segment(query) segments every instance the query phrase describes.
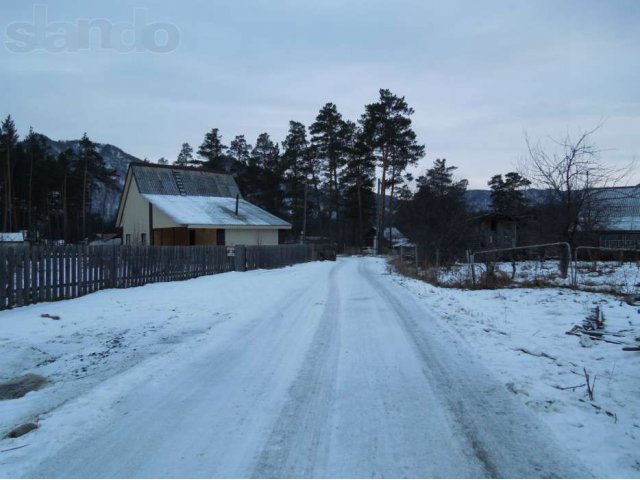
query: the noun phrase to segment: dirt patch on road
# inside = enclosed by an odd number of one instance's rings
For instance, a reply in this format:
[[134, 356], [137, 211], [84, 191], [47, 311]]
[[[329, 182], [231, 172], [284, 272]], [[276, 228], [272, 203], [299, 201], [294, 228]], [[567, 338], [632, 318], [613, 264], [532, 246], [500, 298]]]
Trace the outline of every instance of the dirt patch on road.
[[44, 386], [48, 381], [45, 377], [34, 374], [29, 374], [12, 379], [4, 383], [0, 383], [0, 400], [7, 400], [21, 398], [29, 392], [31, 391], [38, 390]]

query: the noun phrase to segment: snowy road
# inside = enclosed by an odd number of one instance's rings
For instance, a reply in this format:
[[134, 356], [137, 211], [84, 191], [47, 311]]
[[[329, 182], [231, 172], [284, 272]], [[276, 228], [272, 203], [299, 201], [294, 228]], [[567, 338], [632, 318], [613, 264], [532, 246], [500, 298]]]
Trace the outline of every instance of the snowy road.
[[50, 432], [57, 425], [87, 426], [81, 435], [57, 439], [57, 446], [23, 473], [32, 477], [574, 477], [591, 475], [575, 466], [569, 451], [555, 443], [549, 431], [505, 388], [504, 383], [489, 374], [468, 351], [468, 345], [434, 317], [401, 287], [387, 280], [383, 266], [379, 261], [353, 258], [322, 264], [311, 273], [288, 283], [273, 271], [260, 276], [269, 294], [260, 296], [245, 291], [247, 305], [256, 297], [262, 297], [260, 307], [234, 321], [219, 321], [204, 340], [176, 348], [171, 354], [156, 356], [99, 384], [96, 388], [53, 412], [48, 419]]

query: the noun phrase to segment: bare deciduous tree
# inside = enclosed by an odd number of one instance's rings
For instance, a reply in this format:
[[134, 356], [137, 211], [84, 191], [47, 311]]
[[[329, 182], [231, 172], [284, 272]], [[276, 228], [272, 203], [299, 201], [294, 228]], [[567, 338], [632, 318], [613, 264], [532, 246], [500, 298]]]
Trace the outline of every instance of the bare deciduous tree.
[[534, 186], [546, 190], [548, 203], [553, 217], [548, 225], [552, 230], [556, 240], [565, 241], [573, 245], [578, 231], [590, 231], [606, 224], [608, 220], [606, 204], [600, 200], [602, 189], [618, 185], [629, 172], [630, 167], [619, 169], [608, 166], [602, 160], [602, 152], [592, 140], [592, 135], [602, 127], [599, 125], [593, 129], [581, 132], [576, 137], [568, 133], [562, 140], [551, 140], [554, 146], [550, 148], [539, 141], [533, 144], [525, 133], [528, 152], [527, 160], [520, 164], [521, 173], [531, 180]]

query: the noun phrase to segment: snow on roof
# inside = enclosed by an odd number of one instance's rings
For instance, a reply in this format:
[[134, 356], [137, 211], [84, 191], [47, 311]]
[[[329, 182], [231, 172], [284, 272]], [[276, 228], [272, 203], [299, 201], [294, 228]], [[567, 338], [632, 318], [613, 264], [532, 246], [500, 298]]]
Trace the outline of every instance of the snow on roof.
[[23, 242], [25, 241], [24, 234], [23, 232], [0, 232], [0, 242]]
[[292, 228], [289, 223], [242, 199], [239, 200], [239, 208], [237, 217], [235, 213], [236, 199], [227, 197], [188, 196], [144, 194], [142, 196], [180, 225], [200, 225], [205, 226], [244, 227], [248, 226], [261, 227]]

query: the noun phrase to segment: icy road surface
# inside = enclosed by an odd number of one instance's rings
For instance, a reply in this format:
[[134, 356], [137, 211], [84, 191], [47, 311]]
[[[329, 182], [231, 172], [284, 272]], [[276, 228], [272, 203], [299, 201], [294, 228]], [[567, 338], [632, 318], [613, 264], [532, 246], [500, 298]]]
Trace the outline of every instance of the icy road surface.
[[[13, 473], [31, 477], [534, 477], [586, 477], [591, 473], [578, 468], [567, 446], [559, 446], [545, 426], [478, 362], [464, 341], [430, 314], [404, 289], [389, 281], [381, 261], [354, 258], [248, 276], [234, 275], [229, 292], [202, 290], [189, 298], [202, 298], [198, 315], [209, 316], [216, 325], [198, 341], [187, 342], [164, 354], [151, 357], [108, 379], [41, 418], [41, 428], [24, 437], [24, 443], [41, 446], [31, 451], [29, 467]], [[171, 300], [172, 291], [180, 292], [180, 283], [153, 286], [168, 314], [182, 299]], [[227, 321], [214, 316], [216, 305], [236, 312]], [[75, 430], [73, 436], [54, 433]], [[240, 289], [244, 278], [253, 280]], [[0, 471], [13, 472], [6, 464]]]

